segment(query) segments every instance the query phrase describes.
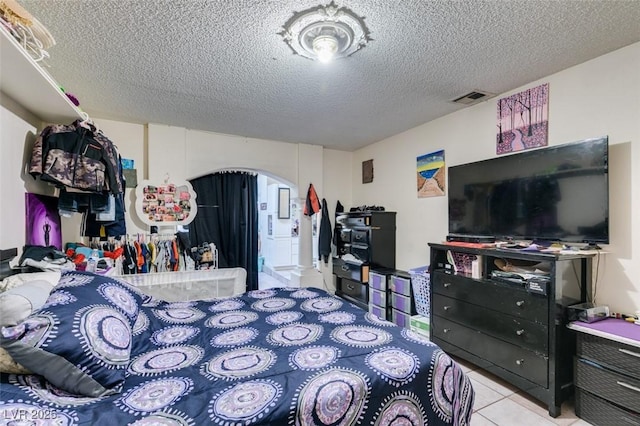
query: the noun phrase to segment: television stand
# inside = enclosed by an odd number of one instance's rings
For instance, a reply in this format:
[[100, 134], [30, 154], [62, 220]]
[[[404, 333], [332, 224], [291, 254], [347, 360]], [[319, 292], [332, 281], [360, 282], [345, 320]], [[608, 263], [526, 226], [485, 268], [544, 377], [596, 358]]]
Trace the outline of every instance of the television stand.
[[[430, 339], [448, 353], [471, 362], [510, 383], [546, 404], [550, 416], [555, 417], [561, 414], [561, 404], [573, 394], [573, 358], [575, 354], [575, 335], [567, 329], [567, 306], [587, 301], [591, 286], [593, 253], [576, 251], [568, 254], [514, 251], [497, 248], [476, 248], [430, 243], [430, 276], [431, 290]], [[539, 263], [538, 269], [549, 271], [548, 281], [510, 283], [492, 277], [492, 272], [498, 270], [504, 261], [514, 264], [524, 261]], [[475, 256], [480, 265], [478, 278], [452, 270], [447, 255], [449, 251]]]

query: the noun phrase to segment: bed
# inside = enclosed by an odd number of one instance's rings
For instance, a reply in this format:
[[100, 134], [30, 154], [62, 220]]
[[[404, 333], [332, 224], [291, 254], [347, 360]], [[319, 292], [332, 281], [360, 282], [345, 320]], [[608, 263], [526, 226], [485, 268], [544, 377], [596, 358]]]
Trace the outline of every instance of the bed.
[[41, 424], [72, 425], [310, 425], [315, 424], [348, 425], [469, 425], [474, 396], [470, 381], [455, 361], [421, 335], [382, 320], [341, 299], [315, 288], [282, 288], [252, 291], [234, 296], [175, 302], [151, 297], [122, 280], [81, 272], [62, 273], [46, 303], [18, 325], [3, 328], [0, 339], [3, 348], [31, 374], [1, 374], [0, 425], [20, 420]]

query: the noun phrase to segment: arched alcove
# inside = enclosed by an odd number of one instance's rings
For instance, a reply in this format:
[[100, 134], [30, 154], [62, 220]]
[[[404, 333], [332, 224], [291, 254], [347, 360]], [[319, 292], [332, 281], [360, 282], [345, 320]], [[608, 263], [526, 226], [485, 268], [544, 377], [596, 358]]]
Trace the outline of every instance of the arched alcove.
[[[244, 167], [225, 167], [215, 169], [195, 177], [188, 178], [189, 180], [215, 173], [240, 172], [255, 174], [258, 178], [258, 197], [259, 249], [258, 256], [259, 270], [277, 280], [284, 285], [289, 284], [290, 273], [299, 266], [299, 232], [305, 194], [300, 197], [300, 191], [294, 183], [283, 177], [271, 171]], [[314, 243], [314, 251], [317, 251], [317, 227], [312, 227]], [[314, 253], [314, 258], [318, 257]]]

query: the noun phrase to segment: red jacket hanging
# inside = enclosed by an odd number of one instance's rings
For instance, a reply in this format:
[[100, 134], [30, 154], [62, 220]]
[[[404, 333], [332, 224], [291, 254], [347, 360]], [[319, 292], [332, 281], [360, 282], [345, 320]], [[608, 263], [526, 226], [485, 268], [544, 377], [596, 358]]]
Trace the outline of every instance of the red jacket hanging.
[[310, 184], [309, 187], [306, 198], [305, 206], [303, 211], [304, 215], [308, 216], [312, 216], [316, 213], [320, 211], [321, 208], [317, 193], [314, 188], [313, 184]]

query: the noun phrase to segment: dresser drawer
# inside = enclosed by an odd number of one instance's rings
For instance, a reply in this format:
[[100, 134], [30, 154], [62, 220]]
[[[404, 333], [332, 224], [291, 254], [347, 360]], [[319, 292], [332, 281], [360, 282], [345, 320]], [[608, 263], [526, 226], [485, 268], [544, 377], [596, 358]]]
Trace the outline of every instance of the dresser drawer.
[[370, 288], [369, 291], [369, 304], [373, 304], [382, 307], [386, 307], [387, 303], [387, 293], [383, 291], [377, 290]]
[[342, 226], [356, 227], [359, 226], [369, 226], [371, 223], [371, 217], [368, 215], [360, 215], [342, 214], [337, 216], [336, 217], [336, 223]]
[[374, 289], [382, 291], [387, 291], [387, 279], [386, 275], [383, 275], [373, 271], [369, 271], [369, 286]]
[[337, 290], [341, 291], [343, 293], [352, 297], [363, 301], [367, 301], [367, 288], [366, 284], [343, 278], [344, 279], [338, 280], [338, 286]]
[[460, 324], [468, 326], [484, 333], [531, 350], [547, 354], [548, 350], [548, 329], [546, 325], [525, 320], [521, 318], [490, 310], [483, 307], [447, 297], [440, 294], [433, 294], [433, 314], [443, 317]]
[[576, 370], [575, 385], [580, 388], [604, 399], [631, 410], [640, 410], [640, 381], [628, 376], [622, 375], [607, 369], [587, 360], [578, 358], [576, 361]]
[[346, 243], [350, 243], [351, 241], [351, 234], [352, 230], [347, 228], [347, 229], [343, 229], [338, 230], [339, 239], [341, 242]]
[[621, 373], [629, 375], [640, 381], [640, 348], [592, 335], [583, 333], [578, 333], [577, 348], [577, 355], [605, 365], [610, 366]]
[[548, 300], [545, 296], [529, 293], [523, 288], [499, 284], [489, 281], [473, 280], [466, 277], [434, 271], [431, 283], [433, 293], [440, 294], [491, 309], [538, 323], [548, 324]]
[[392, 292], [390, 294], [391, 302], [391, 306], [396, 309], [404, 312], [410, 315], [412, 314], [414, 310], [413, 301], [411, 297], [396, 293]]
[[440, 317], [433, 314], [431, 325], [431, 333], [434, 338], [440, 339], [460, 348], [472, 348], [475, 355], [500, 367], [524, 378], [545, 388], [549, 385], [547, 372], [548, 364], [548, 357], [542, 354], [530, 351], [520, 346], [509, 343]]
[[351, 244], [349, 248], [349, 252], [358, 259], [364, 262], [369, 262], [370, 258], [370, 249], [368, 245], [355, 244]]
[[368, 245], [369, 243], [369, 231], [366, 229], [352, 229], [351, 236], [351, 240], [352, 244]]
[[579, 388], [576, 389], [575, 410], [577, 416], [582, 419], [596, 426], [636, 426], [640, 425], [640, 414], [636, 412], [625, 410]]
[[369, 278], [369, 264], [364, 264], [349, 262], [338, 258], [334, 258], [333, 269], [333, 273], [337, 276], [364, 283], [367, 283]]
[[391, 314], [392, 322], [403, 328], [410, 328], [410, 315], [406, 313], [393, 308], [391, 310]]
[[410, 279], [393, 275], [390, 280], [390, 287], [391, 291], [407, 296], [411, 296], [411, 283]]

